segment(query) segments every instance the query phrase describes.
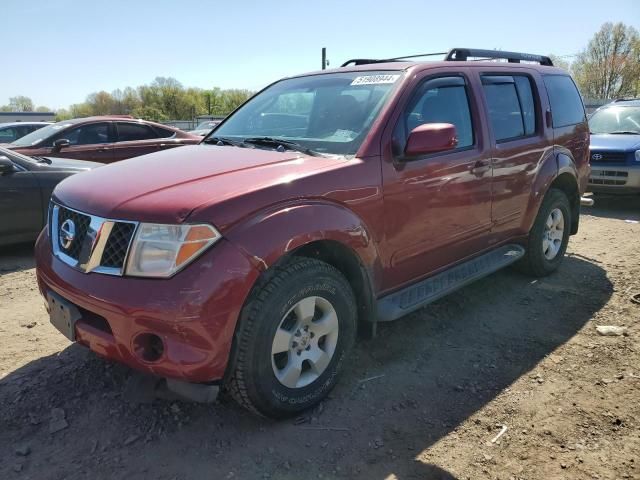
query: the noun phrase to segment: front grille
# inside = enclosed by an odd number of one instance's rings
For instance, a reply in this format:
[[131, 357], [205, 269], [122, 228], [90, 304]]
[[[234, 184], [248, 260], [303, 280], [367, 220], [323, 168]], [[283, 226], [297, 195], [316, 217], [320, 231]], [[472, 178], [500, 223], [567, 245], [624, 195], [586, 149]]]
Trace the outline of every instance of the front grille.
[[626, 180], [617, 180], [607, 179], [589, 178], [588, 184], [599, 185], [605, 185], [622, 186], [626, 184]]
[[118, 222], [114, 226], [108, 239], [102, 256], [101, 265], [110, 268], [122, 268], [135, 227], [133, 223]]
[[606, 151], [598, 152], [590, 151], [590, 157], [591, 163], [595, 164], [604, 163], [625, 163], [627, 154], [624, 152], [608, 152]]
[[86, 273], [93, 272], [115, 275], [122, 275], [128, 251], [138, 223], [127, 221], [112, 220], [83, 213], [52, 203], [49, 214], [52, 246], [54, 255], [67, 264]]
[[[60, 248], [65, 254], [74, 259], [78, 260], [81, 249], [87, 234], [91, 219], [91, 217], [63, 207], [60, 207], [58, 215], [58, 234], [54, 237]], [[66, 249], [60, 242], [59, 228], [68, 220], [70, 219], [75, 227], [75, 239]]]

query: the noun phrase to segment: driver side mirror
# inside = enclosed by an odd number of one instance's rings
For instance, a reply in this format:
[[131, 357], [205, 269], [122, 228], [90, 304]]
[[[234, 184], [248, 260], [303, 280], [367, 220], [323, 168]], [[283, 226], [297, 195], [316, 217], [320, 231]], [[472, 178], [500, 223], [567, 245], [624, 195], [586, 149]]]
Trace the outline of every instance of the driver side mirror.
[[70, 146], [70, 141], [67, 139], [58, 139], [53, 143], [53, 147], [54, 151], [58, 152], [63, 148]]
[[0, 175], [11, 173], [14, 171], [14, 166], [10, 159], [8, 157], [4, 156], [0, 156]]
[[405, 149], [405, 156], [412, 157], [441, 152], [454, 149], [458, 142], [456, 129], [453, 124], [445, 123], [425, 123], [415, 128], [410, 132]]

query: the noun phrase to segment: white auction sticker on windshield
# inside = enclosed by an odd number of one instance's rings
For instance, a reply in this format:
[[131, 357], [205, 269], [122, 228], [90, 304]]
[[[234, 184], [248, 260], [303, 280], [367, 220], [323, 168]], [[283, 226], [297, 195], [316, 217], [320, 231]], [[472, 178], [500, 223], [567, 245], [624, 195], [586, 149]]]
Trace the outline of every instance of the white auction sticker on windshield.
[[388, 75], [377, 75], [361, 76], [357, 77], [352, 81], [350, 85], [361, 85], [384, 84], [388, 84], [395, 83], [400, 76], [399, 74], [395, 74], [391, 75], [387, 74]]

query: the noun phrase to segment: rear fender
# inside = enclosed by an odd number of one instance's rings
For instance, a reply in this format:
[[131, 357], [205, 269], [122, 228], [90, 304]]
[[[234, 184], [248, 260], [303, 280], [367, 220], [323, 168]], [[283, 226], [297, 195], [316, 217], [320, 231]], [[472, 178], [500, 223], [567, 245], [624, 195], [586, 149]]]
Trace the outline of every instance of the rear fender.
[[[565, 148], [559, 147], [555, 147], [542, 161], [537, 175], [532, 185], [531, 193], [526, 213], [523, 220], [523, 232], [529, 232], [532, 227], [544, 197], [551, 186], [561, 175], [564, 178], [570, 176], [575, 182], [576, 189], [578, 189], [578, 170], [572, 158], [570, 151]], [[573, 211], [579, 213], [579, 195], [575, 198], [569, 198]], [[573, 215], [572, 233], [576, 233], [579, 219], [579, 215]]]

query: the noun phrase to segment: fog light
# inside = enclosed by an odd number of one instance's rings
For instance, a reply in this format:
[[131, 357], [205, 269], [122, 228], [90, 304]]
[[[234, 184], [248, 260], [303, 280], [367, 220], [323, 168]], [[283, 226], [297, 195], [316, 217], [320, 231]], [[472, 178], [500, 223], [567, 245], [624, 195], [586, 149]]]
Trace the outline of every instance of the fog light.
[[145, 362], [153, 362], [157, 361], [162, 357], [164, 350], [164, 344], [161, 338], [157, 335], [150, 333], [144, 333], [137, 336], [134, 340], [133, 344], [136, 355]]

